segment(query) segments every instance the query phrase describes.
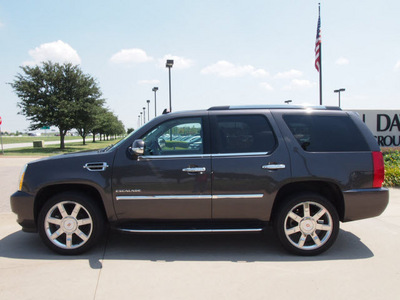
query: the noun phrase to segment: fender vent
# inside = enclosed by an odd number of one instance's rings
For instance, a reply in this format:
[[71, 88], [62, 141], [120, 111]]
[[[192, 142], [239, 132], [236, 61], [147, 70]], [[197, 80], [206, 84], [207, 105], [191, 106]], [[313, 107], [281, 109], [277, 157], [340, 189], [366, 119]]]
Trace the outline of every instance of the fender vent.
[[87, 163], [82, 167], [90, 171], [105, 171], [107, 167], [109, 167], [107, 163], [105, 162], [94, 162], [90, 163]]

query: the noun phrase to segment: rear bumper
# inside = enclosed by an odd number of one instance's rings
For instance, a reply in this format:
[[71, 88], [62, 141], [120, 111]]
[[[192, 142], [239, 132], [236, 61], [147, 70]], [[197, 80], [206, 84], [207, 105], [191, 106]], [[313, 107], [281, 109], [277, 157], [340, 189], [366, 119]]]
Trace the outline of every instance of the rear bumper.
[[389, 200], [389, 190], [385, 188], [379, 188], [377, 189], [360, 189], [345, 191], [343, 195], [344, 195], [344, 203], [345, 209], [343, 222], [345, 222], [369, 218], [375, 217], [380, 215], [386, 208], [388, 204]]
[[12, 211], [17, 214], [17, 222], [22, 226], [22, 230], [26, 232], [37, 232], [37, 227], [35, 222], [34, 213], [34, 197], [27, 193], [20, 191], [16, 191], [10, 198], [10, 203]]

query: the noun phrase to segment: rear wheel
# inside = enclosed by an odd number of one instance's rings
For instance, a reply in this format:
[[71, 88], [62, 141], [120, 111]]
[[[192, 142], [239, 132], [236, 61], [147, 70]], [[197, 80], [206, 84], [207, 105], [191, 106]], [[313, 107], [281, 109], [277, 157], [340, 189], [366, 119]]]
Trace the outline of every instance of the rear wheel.
[[102, 212], [94, 203], [94, 201], [83, 194], [72, 192], [66, 192], [54, 196], [45, 204], [40, 212], [38, 222], [39, 233], [46, 246], [58, 253], [66, 255], [74, 255], [82, 253], [86, 251], [93, 246], [102, 235], [104, 231], [104, 218]]
[[325, 198], [317, 194], [301, 194], [288, 199], [288, 201], [279, 209], [277, 217], [275, 218], [274, 227], [276, 233], [283, 247], [292, 253], [299, 255], [316, 255], [325, 251], [331, 247], [336, 240], [339, 230], [339, 218], [335, 207]]

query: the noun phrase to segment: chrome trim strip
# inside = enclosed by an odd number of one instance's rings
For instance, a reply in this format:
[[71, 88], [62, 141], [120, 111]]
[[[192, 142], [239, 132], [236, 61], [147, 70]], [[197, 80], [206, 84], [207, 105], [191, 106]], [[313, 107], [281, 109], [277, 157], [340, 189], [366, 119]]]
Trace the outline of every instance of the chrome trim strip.
[[263, 197], [263, 194], [231, 194], [227, 195], [214, 195], [213, 194], [212, 199], [242, 199], [240, 198], [247, 199], [258, 199]]
[[184, 155], [180, 154], [182, 155], [164, 155], [144, 156], [140, 156], [139, 155], [138, 160], [150, 160], [169, 159], [173, 159], [171, 158], [178, 159], [197, 158], [211, 158], [211, 154], [190, 154]]
[[161, 196], [118, 196], [117, 195], [116, 200], [120, 201], [139, 200], [175, 200], [173, 199], [182, 200], [186, 199], [189, 200], [211, 200], [213, 196], [209, 195], [179, 195], [171, 196], [163, 195]]
[[268, 152], [251, 152], [247, 153], [224, 153], [212, 154], [212, 157], [218, 157], [235, 156], [256, 156], [267, 155], [270, 153]]
[[148, 229], [150, 230], [142, 229], [125, 229], [121, 228], [117, 230], [119, 230], [124, 232], [137, 233], [203, 233], [224, 232], [259, 232], [263, 230], [263, 228], [239, 229], [190, 229], [186, 230], [182, 229], [172, 230], [162, 230]]
[[229, 195], [169, 195], [147, 196], [116, 196], [116, 200], [119, 201], [152, 200], [206, 200], [229, 199], [259, 199], [263, 197], [263, 194], [233, 194]]
[[285, 169], [286, 168], [285, 164], [267, 164], [269, 165], [264, 165], [263, 164], [262, 169], [273, 170]]
[[270, 154], [270, 152], [251, 152], [247, 153], [229, 153], [207, 154], [191, 154], [183, 155], [185, 154], [175, 155], [157, 155], [151, 156], [153, 155], [140, 156], [139, 155], [138, 160], [153, 160], [175, 158], [180, 158], [184, 159], [189, 158], [210, 158], [215, 157], [246, 156], [262, 156]]

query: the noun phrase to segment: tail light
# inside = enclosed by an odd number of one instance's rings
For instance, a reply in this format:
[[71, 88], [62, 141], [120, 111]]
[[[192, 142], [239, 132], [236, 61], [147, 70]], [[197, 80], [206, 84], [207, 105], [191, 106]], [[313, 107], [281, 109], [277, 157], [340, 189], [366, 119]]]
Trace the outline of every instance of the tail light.
[[373, 177], [373, 187], [376, 188], [381, 188], [384, 180], [384, 164], [383, 157], [382, 153], [377, 151], [378, 152], [372, 152], [373, 164], [373, 172], [374, 170]]

